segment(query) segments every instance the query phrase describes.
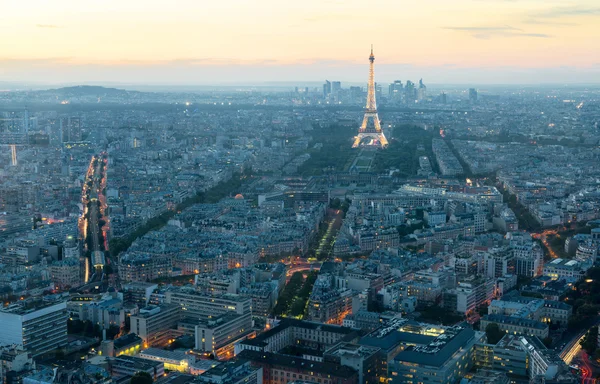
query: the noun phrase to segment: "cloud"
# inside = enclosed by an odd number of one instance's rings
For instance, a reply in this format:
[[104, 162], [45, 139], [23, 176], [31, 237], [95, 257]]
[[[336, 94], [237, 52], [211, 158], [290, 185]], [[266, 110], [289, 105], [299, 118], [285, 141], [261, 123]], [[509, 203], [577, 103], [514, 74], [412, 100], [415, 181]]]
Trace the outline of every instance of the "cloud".
[[473, 27], [441, 27], [444, 29], [469, 33], [473, 37], [477, 39], [489, 39], [493, 37], [523, 37], [546, 38], [551, 38], [552, 36], [547, 34], [526, 32], [522, 29], [506, 25], [507, 26], [495, 26]]
[[533, 37], [540, 38], [552, 38], [553, 36], [548, 34], [540, 33], [521, 33], [523, 34], [519, 34], [519, 36]]
[[600, 7], [579, 7], [576, 6], [572, 7], [559, 7], [551, 8], [547, 10], [531, 16], [533, 18], [553, 18], [568, 17], [591, 16], [600, 16]]
[[52, 29], [61, 28], [61, 26], [49, 24], [36, 24], [36, 27], [39, 28], [47, 28]]
[[524, 24], [539, 25], [557, 26], [558, 27], [578, 26], [580, 24], [568, 22], [559, 22], [555, 20], [540, 20], [532, 18], [530, 18], [523, 21]]
[[496, 27], [442, 27], [442, 29], [454, 30], [456, 31], [479, 32], [494, 32], [517, 31], [521, 31], [521, 29], [516, 28], [509, 26], [500, 26]]

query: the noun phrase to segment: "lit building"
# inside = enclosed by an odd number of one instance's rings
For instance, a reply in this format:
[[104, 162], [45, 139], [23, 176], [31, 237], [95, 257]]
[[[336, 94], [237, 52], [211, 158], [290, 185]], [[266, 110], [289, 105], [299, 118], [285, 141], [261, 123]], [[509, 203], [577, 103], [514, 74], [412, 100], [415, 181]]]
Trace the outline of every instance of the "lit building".
[[0, 344], [9, 345], [13, 344], [22, 345], [25, 350], [31, 353], [34, 357], [67, 345], [67, 324], [68, 316], [65, 302], [46, 304], [42, 304], [38, 302], [21, 301], [0, 309]]
[[512, 317], [514, 316], [498, 315], [493, 314], [482, 316], [480, 324], [481, 329], [486, 329], [487, 326], [492, 323], [496, 323], [503, 332], [517, 335], [536, 336], [542, 339], [548, 337], [549, 331], [548, 325], [540, 321], [526, 318]]
[[467, 314], [473, 313], [477, 308], [488, 303], [493, 299], [495, 291], [495, 284], [493, 280], [489, 279], [476, 279], [470, 278], [463, 282], [459, 282], [457, 288], [448, 291], [443, 294], [444, 302], [444, 307], [457, 312]]
[[143, 347], [143, 340], [134, 333], [130, 333], [112, 340], [106, 340], [102, 341], [100, 346], [99, 355], [109, 357], [114, 357], [124, 355], [132, 356], [138, 354]]
[[343, 320], [348, 314], [352, 313], [352, 291], [346, 287], [346, 282], [345, 280], [331, 274], [320, 274], [315, 282], [313, 289], [308, 302], [308, 320], [329, 324], [342, 324]]
[[152, 345], [161, 344], [161, 337], [165, 331], [175, 328], [181, 317], [181, 308], [176, 305], [162, 305], [160, 306], [150, 306], [141, 309], [137, 315], [133, 315], [130, 320], [131, 326], [131, 332], [136, 334], [142, 338], [147, 345]]
[[543, 268], [543, 274], [550, 277], [554, 280], [560, 280], [564, 279], [570, 282], [575, 282], [583, 277], [588, 268], [578, 261], [576, 260], [570, 260], [558, 258], [545, 264]]
[[204, 352], [211, 353], [216, 357], [220, 359], [226, 359], [234, 356], [234, 344], [247, 337], [253, 332], [252, 327], [252, 317], [250, 313], [239, 315], [231, 313], [227, 313], [208, 319], [199, 321], [195, 328], [195, 349]]
[[149, 348], [142, 351], [138, 354], [138, 358], [160, 362], [164, 364], [164, 368], [171, 371], [176, 371], [186, 373], [190, 371], [190, 365], [196, 360], [193, 356], [185, 353], [185, 352], [178, 350], [173, 351], [155, 348]]
[[485, 333], [472, 330], [466, 323], [461, 325], [448, 328], [427, 345], [409, 347], [399, 353], [388, 368], [388, 375], [391, 383], [418, 383], [422, 382], [433, 383], [452, 383], [457, 381], [469, 371], [472, 365], [475, 345], [485, 339]]
[[119, 264], [118, 271], [120, 279], [125, 282], [148, 282], [163, 277], [169, 277], [172, 273], [173, 267], [172, 256], [161, 254], [124, 254], [119, 257]]
[[219, 384], [261, 384], [266, 383], [263, 379], [263, 369], [259, 367], [253, 367], [249, 361], [236, 359], [216, 366], [206, 371], [196, 378], [200, 383]]
[[111, 291], [99, 297], [79, 296], [73, 297], [67, 304], [71, 316], [82, 321], [90, 321], [94, 324], [99, 326], [103, 329], [108, 329], [112, 326], [121, 327], [125, 325], [125, 312], [123, 308], [123, 302], [114, 288], [110, 288]]
[[175, 304], [181, 307], [185, 317], [196, 317], [202, 319], [207, 319], [211, 317], [226, 313], [235, 313], [240, 315], [250, 313], [252, 313], [252, 298], [233, 294], [229, 294], [214, 296], [210, 296], [196, 291], [192, 289], [179, 289], [166, 292], [165, 302], [171, 304]]
[[334, 325], [323, 324], [315, 322], [303, 321], [290, 318], [284, 318], [274, 327], [260, 334], [255, 338], [245, 340], [235, 346], [235, 351], [236, 355], [245, 350], [250, 350], [262, 352], [277, 352], [295, 343], [300, 342], [307, 346], [320, 347], [330, 346], [342, 341], [349, 342], [357, 341], [359, 336], [359, 330], [351, 328]]

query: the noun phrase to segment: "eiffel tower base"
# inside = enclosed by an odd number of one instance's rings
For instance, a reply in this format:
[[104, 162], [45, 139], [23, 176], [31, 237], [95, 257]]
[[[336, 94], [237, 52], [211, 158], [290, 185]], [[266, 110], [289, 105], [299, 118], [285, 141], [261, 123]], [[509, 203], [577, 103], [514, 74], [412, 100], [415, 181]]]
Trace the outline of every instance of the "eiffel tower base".
[[360, 132], [355, 138], [352, 148], [356, 148], [360, 146], [364, 139], [371, 138], [376, 142], [376, 146], [383, 148], [387, 147], [388, 142], [383, 132]]

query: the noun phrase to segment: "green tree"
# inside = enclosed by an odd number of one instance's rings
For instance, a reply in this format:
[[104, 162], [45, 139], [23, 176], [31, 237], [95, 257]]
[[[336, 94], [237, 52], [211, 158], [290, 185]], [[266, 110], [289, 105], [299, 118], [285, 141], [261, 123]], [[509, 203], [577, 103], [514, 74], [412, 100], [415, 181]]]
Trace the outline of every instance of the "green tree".
[[498, 324], [494, 323], [489, 323], [491, 324], [488, 324], [485, 330], [487, 338], [489, 344], [497, 344], [502, 338], [505, 334], [499, 327]]
[[580, 343], [582, 347], [590, 356], [594, 356], [597, 348], [598, 330], [598, 326], [593, 326], [587, 333], [583, 339]]
[[132, 377], [130, 383], [133, 384], [151, 384], [153, 383], [153, 379], [151, 375], [149, 373], [145, 372], [136, 372]]

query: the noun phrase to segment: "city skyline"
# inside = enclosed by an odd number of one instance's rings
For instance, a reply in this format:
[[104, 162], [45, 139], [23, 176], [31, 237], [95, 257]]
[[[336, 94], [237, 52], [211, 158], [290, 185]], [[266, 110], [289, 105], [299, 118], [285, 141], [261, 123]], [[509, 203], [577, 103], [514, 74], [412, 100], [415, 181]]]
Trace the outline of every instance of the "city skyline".
[[238, 0], [230, 0], [214, 3], [183, 1], [167, 5], [161, 2], [113, 1], [94, 4], [62, 0], [48, 4], [39, 1], [34, 7], [16, 3], [8, 4], [0, 23], [1, 44], [0, 81], [55, 84], [59, 83], [102, 82], [141, 84], [222, 84], [239, 82], [260, 83], [270, 81], [316, 81], [327, 78], [358, 82], [365, 78], [364, 53], [372, 43], [378, 53], [378, 78], [381, 82], [422, 77], [439, 84], [600, 83], [600, 52], [591, 48], [600, 36], [600, 7], [592, 0], [552, 1], [461, 0], [450, 3], [435, 0], [417, 4], [404, 4], [388, 1], [366, 3], [355, 1], [306, 1], [301, 4], [280, 3], [267, 0], [252, 3]]

